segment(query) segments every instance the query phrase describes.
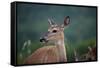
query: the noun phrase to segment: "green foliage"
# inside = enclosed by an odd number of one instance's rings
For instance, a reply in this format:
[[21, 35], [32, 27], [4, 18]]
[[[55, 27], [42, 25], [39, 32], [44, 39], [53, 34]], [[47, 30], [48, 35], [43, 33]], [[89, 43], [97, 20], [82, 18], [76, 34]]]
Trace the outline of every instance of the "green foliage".
[[76, 50], [78, 58], [82, 56], [84, 54], [88, 52], [88, 46], [93, 47], [91, 48], [96, 47], [96, 39], [94, 38], [91, 39], [86, 40], [76, 43], [77, 44], [68, 45], [67, 43], [66, 47], [66, 51], [68, 60], [68, 62], [72, 62], [75, 61], [74, 48]]
[[76, 48], [79, 54], [82, 55], [82, 54], [87, 52], [88, 50], [88, 48], [89, 46], [93, 48], [94, 47], [96, 47], [96, 39], [90, 39], [83, 41], [78, 44], [77, 44]]

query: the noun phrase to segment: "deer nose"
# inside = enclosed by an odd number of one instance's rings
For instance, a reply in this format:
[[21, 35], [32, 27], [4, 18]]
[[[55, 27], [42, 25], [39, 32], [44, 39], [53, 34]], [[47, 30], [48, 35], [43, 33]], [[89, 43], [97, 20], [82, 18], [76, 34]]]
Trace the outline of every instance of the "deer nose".
[[40, 38], [40, 42], [46, 42], [46, 38]]
[[46, 41], [45, 40], [45, 38], [40, 38], [40, 42]]

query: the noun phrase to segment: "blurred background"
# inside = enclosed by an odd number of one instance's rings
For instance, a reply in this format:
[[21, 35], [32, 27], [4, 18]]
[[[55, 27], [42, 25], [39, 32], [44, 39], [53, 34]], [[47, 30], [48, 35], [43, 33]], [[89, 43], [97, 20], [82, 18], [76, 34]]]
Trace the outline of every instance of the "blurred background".
[[70, 6], [49, 5], [29, 4], [20, 3], [18, 4], [17, 5], [17, 64], [23, 64], [23, 61], [37, 49], [44, 46], [39, 42], [40, 37], [44, 34], [43, 33], [47, 32], [48, 28], [48, 18], [52, 18], [57, 24], [63, 24], [64, 18], [66, 16], [70, 16], [70, 23], [68, 27], [66, 27], [64, 32], [65, 34], [65, 44], [68, 60], [68, 62], [73, 62], [74, 60], [74, 49], [76, 49], [79, 57], [88, 51], [88, 46], [95, 47], [96, 45], [96, 27], [97, 29], [96, 22], [96, 15], [97, 9], [94, 7], [88, 7]]

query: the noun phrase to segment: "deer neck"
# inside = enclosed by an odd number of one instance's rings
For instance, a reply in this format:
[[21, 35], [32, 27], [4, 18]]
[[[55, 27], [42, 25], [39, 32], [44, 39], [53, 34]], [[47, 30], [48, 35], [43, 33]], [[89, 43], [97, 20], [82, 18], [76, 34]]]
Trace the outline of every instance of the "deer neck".
[[62, 39], [57, 40], [56, 44], [57, 46], [56, 45], [58, 52], [59, 56], [59, 60], [60, 62], [64, 62], [65, 61], [66, 63], [67, 60], [66, 55], [66, 51], [64, 42], [64, 38]]

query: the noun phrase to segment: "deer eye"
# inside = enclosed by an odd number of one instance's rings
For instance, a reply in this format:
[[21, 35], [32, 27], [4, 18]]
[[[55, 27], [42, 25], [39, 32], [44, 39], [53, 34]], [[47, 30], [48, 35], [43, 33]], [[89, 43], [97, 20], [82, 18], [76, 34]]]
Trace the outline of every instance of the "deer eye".
[[51, 31], [54, 33], [55, 33], [58, 31], [56, 30]]

